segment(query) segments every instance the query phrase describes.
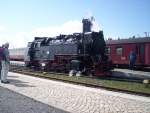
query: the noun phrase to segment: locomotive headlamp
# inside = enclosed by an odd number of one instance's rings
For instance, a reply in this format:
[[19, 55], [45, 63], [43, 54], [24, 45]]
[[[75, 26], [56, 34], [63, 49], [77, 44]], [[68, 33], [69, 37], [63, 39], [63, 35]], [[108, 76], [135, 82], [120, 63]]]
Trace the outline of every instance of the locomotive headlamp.
[[46, 66], [46, 64], [45, 63], [41, 63], [42, 67]]

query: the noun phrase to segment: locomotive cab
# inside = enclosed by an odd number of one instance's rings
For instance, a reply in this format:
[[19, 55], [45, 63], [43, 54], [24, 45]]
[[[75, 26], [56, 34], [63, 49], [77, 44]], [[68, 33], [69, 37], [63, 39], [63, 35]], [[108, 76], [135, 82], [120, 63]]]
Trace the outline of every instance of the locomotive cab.
[[49, 56], [49, 50], [47, 49], [43, 49], [43, 47], [47, 47], [48, 46], [46, 42], [44, 41], [48, 38], [43, 37], [45, 38], [41, 37], [43, 38], [39, 37], [35, 37], [35, 40], [33, 42], [29, 42], [28, 45], [27, 49], [28, 48], [26, 55], [26, 59], [25, 61], [27, 65], [28, 66], [33, 66], [37, 68], [40, 68], [46, 66], [45, 62], [47, 62], [44, 60], [47, 60]]

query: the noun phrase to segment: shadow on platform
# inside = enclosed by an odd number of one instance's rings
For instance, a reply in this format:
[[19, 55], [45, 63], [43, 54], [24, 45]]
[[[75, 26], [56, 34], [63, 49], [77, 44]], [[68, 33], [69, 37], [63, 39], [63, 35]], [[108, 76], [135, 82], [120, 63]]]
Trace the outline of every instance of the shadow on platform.
[[14, 78], [18, 78], [18, 76], [13, 76], [15, 75], [11, 76], [13, 75], [8, 75], [8, 77]]
[[46, 104], [33, 99], [33, 98], [28, 97], [23, 95], [10, 90], [6, 88], [4, 88], [0, 86], [0, 113], [70, 113], [66, 111], [60, 109]]
[[17, 87], [36, 87], [32, 85], [27, 84], [29, 83], [28, 82], [24, 82], [16, 79], [12, 79], [10, 78], [7, 80], [11, 83], [8, 84], [11, 84]]

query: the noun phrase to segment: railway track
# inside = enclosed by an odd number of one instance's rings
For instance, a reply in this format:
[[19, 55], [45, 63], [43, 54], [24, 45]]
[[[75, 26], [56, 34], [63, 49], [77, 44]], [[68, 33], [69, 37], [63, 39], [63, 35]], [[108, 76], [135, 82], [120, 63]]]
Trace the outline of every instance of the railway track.
[[144, 96], [146, 96], [150, 97], [150, 92], [148, 93], [135, 91], [124, 89], [116, 88], [106, 85], [97, 83], [97, 82], [94, 81], [99, 80], [105, 81], [106, 80], [111, 82], [112, 81], [126, 82], [137, 83], [141, 84], [143, 82], [140, 80], [126, 79], [111, 77], [102, 77], [104, 78], [90, 77], [85, 76], [83, 77], [70, 77], [66, 75], [68, 74], [64, 73], [50, 72], [44, 72], [32, 69], [27, 68], [23, 65], [11, 65], [10, 67], [10, 71], [12, 72], [24, 74], [37, 77], [49, 79], [71, 83], [80, 85], [89, 86], [87, 87], [101, 88], [113, 91], [122, 92], [132, 94]]

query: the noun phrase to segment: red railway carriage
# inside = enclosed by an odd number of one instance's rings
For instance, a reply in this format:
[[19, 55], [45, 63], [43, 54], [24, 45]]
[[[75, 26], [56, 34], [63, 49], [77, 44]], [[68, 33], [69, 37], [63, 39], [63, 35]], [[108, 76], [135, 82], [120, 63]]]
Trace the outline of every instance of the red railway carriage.
[[135, 66], [150, 66], [150, 37], [144, 37], [142, 38], [133, 38], [125, 39], [111, 40], [107, 40], [106, 43], [107, 47], [107, 51], [109, 55], [110, 60], [111, 60], [114, 65], [127, 65], [129, 64], [129, 60], [128, 58], [130, 51], [134, 51], [135, 52], [137, 57]]

